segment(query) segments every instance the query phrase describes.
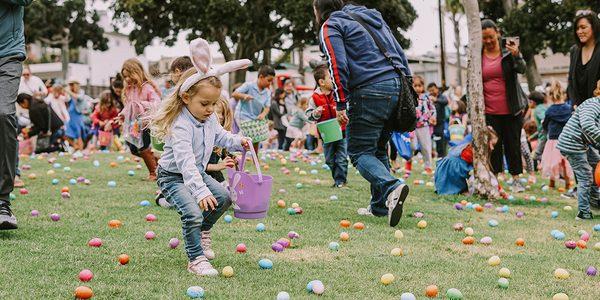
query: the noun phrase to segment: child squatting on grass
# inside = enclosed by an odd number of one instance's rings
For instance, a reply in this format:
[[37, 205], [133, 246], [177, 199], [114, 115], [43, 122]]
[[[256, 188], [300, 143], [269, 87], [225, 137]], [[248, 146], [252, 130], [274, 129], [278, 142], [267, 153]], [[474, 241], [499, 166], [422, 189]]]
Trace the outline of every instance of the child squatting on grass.
[[208, 42], [203, 39], [195, 39], [190, 43], [191, 57], [195, 68], [184, 72], [176, 87], [175, 92], [166, 100], [162, 102], [161, 106], [152, 117], [151, 127], [155, 136], [165, 142], [163, 155], [159, 161], [158, 176], [157, 182], [162, 192], [175, 206], [181, 217], [185, 249], [189, 258], [188, 271], [201, 276], [215, 276], [219, 274], [208, 261], [216, 256], [211, 249], [210, 230], [216, 222], [231, 204], [229, 192], [216, 180], [206, 173], [207, 166], [215, 145], [234, 150], [251, 149], [251, 140], [231, 133], [223, 129], [215, 112], [215, 107], [220, 100], [222, 84], [217, 76], [244, 68], [250, 64], [249, 60], [231, 61], [215, 69], [211, 68], [211, 56]]

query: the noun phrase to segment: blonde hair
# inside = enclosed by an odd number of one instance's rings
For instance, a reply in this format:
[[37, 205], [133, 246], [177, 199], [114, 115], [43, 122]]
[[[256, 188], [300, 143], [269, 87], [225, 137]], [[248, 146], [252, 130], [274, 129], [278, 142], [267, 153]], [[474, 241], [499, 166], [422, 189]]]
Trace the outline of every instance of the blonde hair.
[[[150, 84], [154, 89], [158, 95], [162, 95], [158, 86], [151, 80], [151, 76], [144, 70], [143, 66], [139, 60], [135, 58], [131, 58], [126, 60], [123, 64], [121, 72], [124, 78], [128, 77], [135, 82], [131, 84], [126, 80], [124, 80], [124, 90], [127, 90], [131, 88], [137, 88], [141, 89], [142, 85], [146, 83]], [[124, 102], [127, 101], [126, 96], [127, 93], [123, 93], [122, 99]], [[127, 76], [124, 74], [127, 73]]]
[[[181, 78], [178, 82], [173, 93], [161, 103], [160, 107], [150, 116], [150, 128], [152, 131], [153, 136], [160, 140], [163, 140], [171, 134], [171, 128], [174, 122], [185, 106], [182, 98], [179, 94], [181, 87], [187, 78], [198, 72], [193, 68], [184, 72]], [[189, 97], [193, 97], [198, 91], [201, 86], [209, 86], [220, 89], [222, 88], [222, 84], [218, 77], [208, 77], [198, 82], [192, 86], [185, 92]]]
[[596, 85], [596, 88], [593, 93], [594, 93], [594, 96], [599, 97], [600, 95], [600, 80], [599, 80]]
[[222, 122], [221, 124], [224, 129], [228, 131], [231, 131], [233, 124], [233, 113], [230, 108], [228, 100], [222, 96], [221, 96], [219, 100], [216, 104], [217, 108], [221, 110], [222, 118]]
[[553, 80], [549, 88], [548, 93], [553, 103], [558, 103], [563, 101], [564, 97], [564, 95], [560, 82], [556, 80]]

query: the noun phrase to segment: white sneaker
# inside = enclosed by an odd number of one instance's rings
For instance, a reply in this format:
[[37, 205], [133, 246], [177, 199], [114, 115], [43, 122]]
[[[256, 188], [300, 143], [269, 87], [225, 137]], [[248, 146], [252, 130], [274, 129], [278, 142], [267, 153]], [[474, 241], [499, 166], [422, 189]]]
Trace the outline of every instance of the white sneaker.
[[200, 276], [217, 276], [219, 272], [215, 269], [213, 267], [205, 256], [199, 256], [193, 261], [188, 263], [188, 265], [187, 270], [190, 272]]
[[207, 259], [211, 260], [215, 258], [215, 254], [213, 250], [211, 248], [211, 241], [210, 231], [202, 231], [201, 234], [201, 244], [203, 251], [204, 255]]
[[357, 211], [358, 215], [365, 216], [373, 216], [370, 205], [368, 207], [364, 208], [359, 208]]
[[401, 184], [389, 194], [387, 198], [386, 205], [388, 208], [388, 222], [391, 227], [395, 227], [399, 222], [402, 216], [403, 210], [403, 205], [406, 198], [408, 196], [409, 190], [408, 186]]

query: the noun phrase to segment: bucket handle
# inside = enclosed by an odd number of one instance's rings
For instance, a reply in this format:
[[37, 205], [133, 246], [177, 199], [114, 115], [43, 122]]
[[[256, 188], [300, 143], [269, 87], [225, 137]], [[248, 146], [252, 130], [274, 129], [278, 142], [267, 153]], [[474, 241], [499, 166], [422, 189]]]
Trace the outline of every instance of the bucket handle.
[[[251, 144], [250, 149], [250, 153], [257, 171], [259, 182], [259, 183], [263, 183], [263, 177], [262, 172], [260, 168], [259, 161], [256, 153]], [[242, 156], [240, 164], [240, 171], [244, 171], [245, 164], [246, 158], [247, 150], [243, 149], [242, 154]]]

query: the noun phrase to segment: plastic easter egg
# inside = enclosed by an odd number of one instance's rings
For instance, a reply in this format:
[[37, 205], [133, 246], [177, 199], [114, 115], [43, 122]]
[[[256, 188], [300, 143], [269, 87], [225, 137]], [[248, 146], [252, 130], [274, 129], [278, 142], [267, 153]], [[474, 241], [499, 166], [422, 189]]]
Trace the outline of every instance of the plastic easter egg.
[[493, 219], [492, 219], [488, 221], [488, 225], [491, 227], [497, 227], [499, 223], [498, 222], [497, 220]]
[[538, 199], [534, 196], [530, 196], [529, 199], [531, 201], [535, 201]]
[[10, 193], [9, 196], [9, 200], [12, 201], [16, 200], [16, 195], [12, 193]]
[[563, 232], [558, 231], [555, 235], [554, 238], [558, 240], [564, 240], [566, 236]]
[[260, 232], [264, 232], [266, 230], [266, 226], [262, 223], [258, 223], [256, 226], [256, 231]]
[[100, 166], [100, 162], [98, 160], [94, 160], [93, 162], [93, 166], [95, 167], [99, 167]]
[[88, 269], [84, 269], [79, 273], [78, 278], [83, 282], [87, 282], [93, 279], [93, 273]]
[[55, 221], [55, 222], [60, 220], [60, 215], [58, 214], [54, 213], [50, 215], [51, 220], [54, 221]]
[[360, 222], [358, 222], [354, 224], [353, 227], [354, 229], [359, 230], [363, 230], [365, 227], [364, 223]]
[[401, 248], [393, 248], [391, 251], [391, 255], [394, 256], [403, 256], [403, 252]]
[[34, 217], [40, 216], [39, 215], [39, 211], [37, 210], [32, 210], [31, 212], [31, 216]]
[[150, 202], [146, 200], [144, 200], [139, 203], [140, 206], [144, 206], [145, 207], [150, 206]]
[[406, 292], [408, 293], [405, 293], [401, 294], [400, 299], [401, 300], [416, 300], [416, 298], [414, 294], [410, 293]]
[[188, 297], [195, 299], [203, 298], [205, 293], [203, 288], [198, 286], [192, 286], [187, 289], [186, 293]]
[[311, 174], [314, 175], [318, 174], [318, 171], [313, 169], [313, 170], [310, 171]]
[[580, 235], [580, 239], [584, 241], [588, 242], [590, 238], [590, 234], [586, 232], [585, 232], [581, 234]]
[[598, 242], [594, 244], [593, 249], [597, 251], [600, 251], [600, 242]]
[[108, 181], [107, 186], [112, 188], [115, 187], [117, 186], [115, 185], [117, 185], [115, 181]]
[[292, 203], [292, 207], [291, 205], [292, 208], [296, 208], [300, 207], [298, 203]]
[[466, 237], [462, 239], [462, 243], [466, 245], [470, 245], [474, 244], [475, 240], [473, 237], [469, 236], [467, 237]]
[[289, 208], [288, 207], [287, 212], [289, 215], [294, 215], [296, 214], [296, 210], [293, 208]]
[[425, 294], [428, 298], [434, 298], [438, 296], [439, 291], [437, 286], [435, 285], [430, 285], [426, 287]]
[[145, 237], [147, 240], [151, 240], [155, 238], [156, 236], [156, 235], [153, 231], [149, 231], [145, 233]]
[[507, 289], [509, 286], [509, 280], [506, 278], [500, 278], [498, 281], [498, 285], [500, 288]]
[[555, 278], [560, 279], [568, 279], [570, 276], [569, 272], [566, 270], [561, 268], [557, 268], [556, 270], [555, 268], [554, 274], [553, 272]]
[[593, 230], [597, 232], [599, 232], [600, 230], [600, 224], [596, 224], [595, 226], [594, 224]]
[[414, 218], [422, 218], [424, 217], [424, 213], [422, 212], [416, 211], [418, 212], [414, 212], [413, 215]]
[[396, 230], [394, 233], [394, 237], [397, 239], [402, 239], [404, 236], [403, 232], [400, 230]]
[[241, 243], [236, 246], [236, 252], [241, 253], [246, 253], [247, 249], [246, 245], [242, 243]]
[[577, 246], [576, 242], [571, 240], [564, 242], [565, 247], [569, 249], [575, 249]]
[[280, 252], [284, 251], [285, 248], [281, 244], [277, 243], [273, 243], [271, 246], [271, 249], [275, 252]]
[[586, 275], [591, 276], [596, 276], [597, 274], [597, 269], [593, 266], [589, 266], [586, 270]]
[[289, 231], [291, 232], [288, 232], [288, 238], [291, 239], [295, 239], [300, 237], [300, 236], [297, 232], [293, 231]]
[[88, 243], [89, 246], [94, 247], [101, 247], [102, 245], [102, 240], [99, 238], [92, 238]]
[[340, 226], [344, 228], [346, 228], [350, 227], [351, 223], [350, 221], [346, 220], [341, 220], [340, 222]]
[[339, 199], [338, 198], [336, 195], [332, 195], [331, 197], [330, 195], [330, 200], [334, 201]]
[[338, 251], [340, 246], [339, 243], [335, 242], [330, 242], [329, 245], [329, 249], [333, 251]]
[[122, 226], [122, 222], [119, 220], [113, 219], [115, 220], [111, 220], [108, 222], [108, 226], [111, 228], [118, 228]]
[[462, 231], [464, 229], [464, 225], [461, 223], [456, 223], [453, 225], [453, 229], [456, 231]]
[[586, 249], [587, 247], [587, 242], [583, 240], [579, 240], [576, 242], [576, 246], [581, 249]]
[[423, 229], [427, 227], [427, 222], [424, 220], [420, 220], [417, 224], [417, 226], [419, 229]]
[[509, 211], [509, 207], [506, 205], [505, 205], [501, 207], [501, 212], [503, 213], [507, 213]]
[[232, 267], [230, 266], [225, 266], [222, 271], [222, 275], [227, 278], [233, 277], [234, 275], [234, 271]]
[[271, 260], [267, 259], [262, 259], [260, 260], [259, 261], [259, 267], [262, 269], [272, 269], [273, 265], [273, 262]]
[[516, 212], [516, 217], [518, 218], [522, 218], [525, 214], [525, 213], [521, 211], [517, 211], [519, 212]]
[[501, 268], [498, 273], [499, 276], [503, 278], [510, 278], [511, 276], [511, 271], [507, 268]]
[[277, 294], [276, 300], [290, 300], [290, 296], [289, 293], [285, 292], [286, 291], [282, 291]]
[[563, 293], [559, 293], [555, 294], [552, 298], [552, 300], [569, 300], [569, 298], [567, 294]]
[[509, 201], [514, 201], [515, 199], [513, 195], [509, 195], [508, 198]]
[[350, 238], [349, 234], [345, 232], [341, 232], [343, 233], [340, 233], [340, 240], [343, 241], [348, 241]]
[[225, 215], [224, 218], [223, 218], [226, 223], [232, 223], [233, 219], [234, 218], [230, 215]]
[[488, 245], [492, 244], [492, 238], [488, 236], [484, 237], [480, 240], [480, 243], [484, 245]]
[[551, 213], [551, 217], [553, 218], [557, 218], [559, 214], [557, 211], [552, 211]]
[[80, 286], [76, 288], [74, 295], [76, 299], [89, 299], [93, 297], [93, 292], [91, 288], [84, 286]]
[[57, 169], [62, 167], [63, 166], [59, 163], [55, 163], [52, 165], [54, 166], [52, 167]]
[[303, 186], [303, 184], [301, 183], [297, 183], [296, 186], [297, 189], [301, 189]]
[[322, 282], [318, 280], [314, 280], [312, 283], [311, 288], [312, 286], [312, 293], [319, 295], [323, 294], [325, 290], [325, 288]]
[[142, 169], [142, 167], [139, 163], [138, 165], [136, 165], [135, 169], [140, 170]]
[[25, 188], [21, 188], [19, 191], [19, 192], [21, 195], [25, 195], [29, 194], [28, 190]]
[[64, 199], [70, 199], [71, 195], [70, 193], [66, 192], [62, 192], [61, 194], [61, 198]]
[[545, 185], [540, 189], [544, 192], [545, 192], [549, 191], [549, 187]]
[[455, 288], [451, 288], [447, 290], [446, 294], [446, 298], [452, 300], [459, 300], [463, 299], [463, 294], [457, 289]]
[[501, 261], [499, 257], [497, 256], [493, 256], [488, 259], [488, 265], [492, 266], [496, 266], [500, 265]]
[[383, 285], [388, 285], [392, 283], [393, 282], [395, 278], [393, 274], [389, 273], [382, 275], [380, 280]]
[[135, 175], [135, 171], [133, 170], [128, 170], [128, 173], [127, 171], [128, 176], [134, 176]]
[[303, 209], [300, 207], [296, 207], [295, 209], [294, 207], [295, 213], [296, 214], [298, 214], [299, 215], [303, 213]]
[[522, 238], [517, 238], [515, 242], [516, 245], [520, 247], [523, 247], [525, 244], [525, 240]]
[[277, 203], [278, 207], [281, 208], [285, 208], [286, 204], [284, 200], [278, 200]]
[[71, 168], [69, 167], [65, 167], [62, 169], [66, 172], [70, 172], [71, 170]]
[[176, 249], [180, 243], [180, 241], [176, 238], [171, 238], [169, 241], [169, 247], [172, 249]]
[[455, 203], [454, 206], [455, 209], [458, 210], [463, 210], [463, 205], [460, 203]]
[[145, 216], [145, 220], [149, 222], [153, 222], [157, 220], [157, 217], [153, 214], [148, 214]]
[[542, 197], [540, 200], [541, 203], [547, 203], [548, 202], [548, 198], [546, 197]]
[[568, 206], [564, 206], [563, 209], [563, 210], [568, 211], [572, 211], [573, 210], [572, 207], [567, 205]]
[[51, 183], [52, 185], [56, 185], [60, 182], [59, 179], [55, 179], [57, 178], [53, 179], [52, 179]]
[[471, 236], [474, 234], [474, 230], [470, 227], [466, 227], [464, 231], [466, 235]]
[[28, 175], [28, 178], [33, 180], [37, 178], [37, 175], [34, 173], [32, 173]]
[[466, 204], [466, 208], [469, 209], [471, 209], [472, 210], [474, 206], [473, 205], [473, 204], [469, 202]]

